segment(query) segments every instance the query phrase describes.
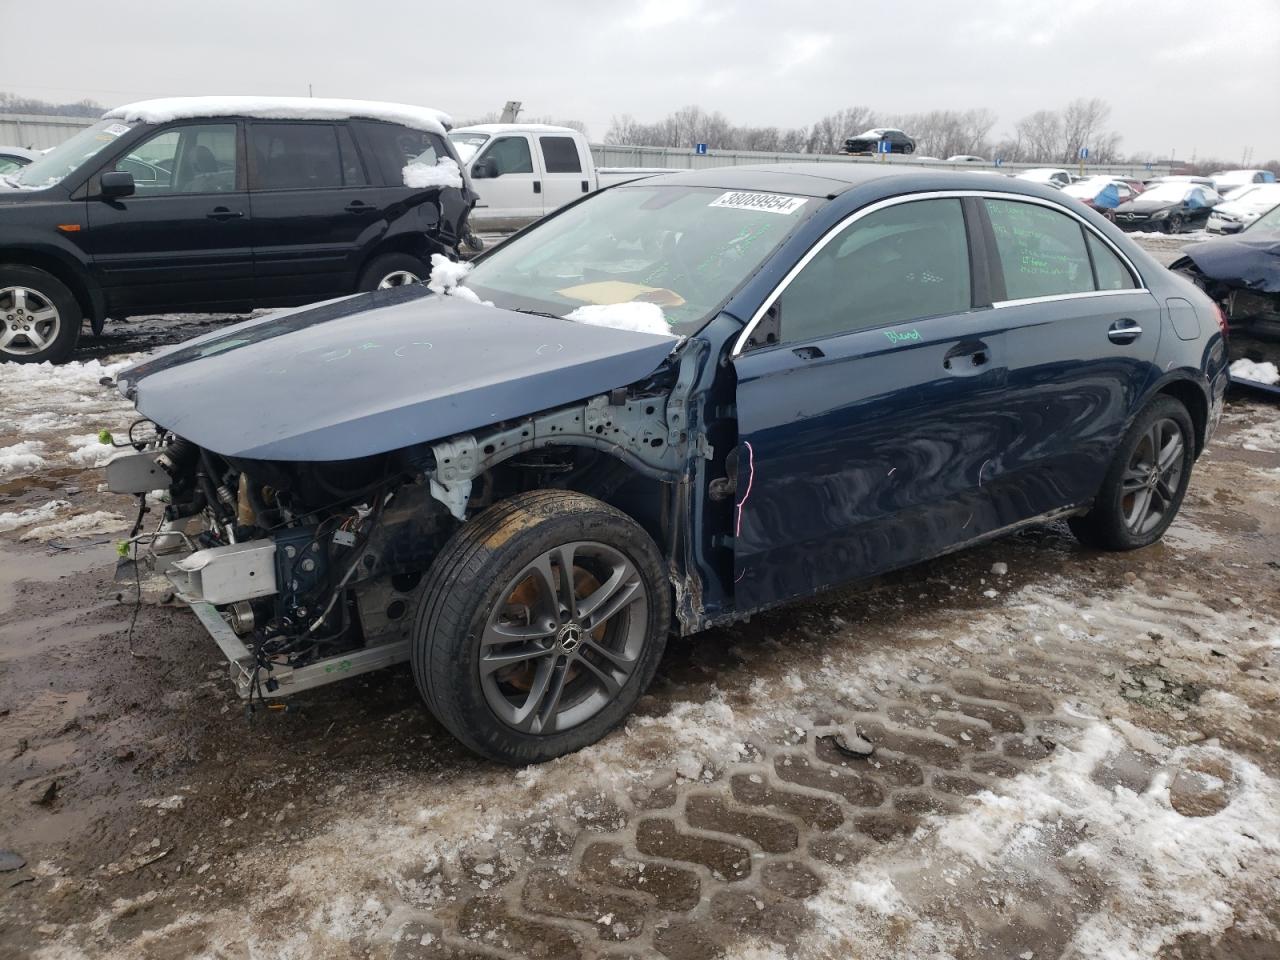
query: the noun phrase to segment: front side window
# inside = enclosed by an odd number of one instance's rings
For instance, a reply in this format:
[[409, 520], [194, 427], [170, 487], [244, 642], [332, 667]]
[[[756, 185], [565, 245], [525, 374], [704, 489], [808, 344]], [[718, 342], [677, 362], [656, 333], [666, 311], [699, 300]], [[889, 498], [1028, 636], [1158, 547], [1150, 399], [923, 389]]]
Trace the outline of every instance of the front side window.
[[221, 124], [195, 124], [166, 130], [144, 141], [115, 163], [112, 169], [134, 175], [136, 196], [218, 193], [231, 192], [237, 190], [237, 136], [235, 123]]
[[787, 286], [775, 306], [782, 341], [801, 341], [965, 311], [971, 308], [970, 269], [966, 230], [960, 199], [934, 199], [897, 204], [860, 218], [831, 239]]
[[543, 136], [538, 139], [542, 150], [546, 173], [581, 173], [581, 165], [576, 142], [572, 137], [562, 136]]
[[495, 175], [533, 173], [534, 169], [528, 140], [522, 136], [498, 138], [484, 153], [483, 159], [491, 160], [495, 165]]
[[985, 203], [995, 235], [998, 256], [1003, 270], [1007, 300], [1015, 300], [1089, 292], [1094, 290], [1092, 270], [1081, 224], [1065, 214], [1037, 204], [1015, 201], [987, 199]]
[[255, 190], [321, 189], [340, 187], [342, 183], [342, 165], [336, 132], [332, 124], [298, 123], [272, 124], [256, 123], [252, 126], [250, 142], [254, 158], [254, 172], [250, 187]]

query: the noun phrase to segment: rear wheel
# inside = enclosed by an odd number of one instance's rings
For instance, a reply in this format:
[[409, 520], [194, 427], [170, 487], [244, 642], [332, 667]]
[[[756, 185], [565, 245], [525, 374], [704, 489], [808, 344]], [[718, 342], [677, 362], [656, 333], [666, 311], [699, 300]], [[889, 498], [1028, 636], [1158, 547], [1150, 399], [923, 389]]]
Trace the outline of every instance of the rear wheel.
[[1159, 540], [1176, 517], [1190, 479], [1194, 434], [1191, 418], [1183, 405], [1171, 397], [1159, 397], [1138, 416], [1127, 432], [1089, 513], [1069, 520], [1070, 529], [1083, 543], [1100, 549], [1129, 550], [1147, 546]]
[[47, 272], [29, 265], [0, 265], [0, 361], [27, 363], [63, 362], [69, 358], [77, 343], [83, 318], [78, 302], [65, 284]]
[[366, 268], [362, 274], [358, 286], [359, 291], [366, 292], [378, 289], [385, 289], [418, 283], [425, 279], [429, 272], [426, 264], [418, 258], [406, 253], [390, 253], [376, 257]]
[[534, 491], [496, 505], [462, 526], [434, 562], [415, 628], [411, 659], [415, 680], [433, 714], [467, 747], [487, 758], [510, 764], [542, 762], [593, 743], [621, 721], [649, 684], [660, 659], [669, 625], [670, 601], [662, 557], [650, 537], [630, 517], [590, 497], [564, 491]]

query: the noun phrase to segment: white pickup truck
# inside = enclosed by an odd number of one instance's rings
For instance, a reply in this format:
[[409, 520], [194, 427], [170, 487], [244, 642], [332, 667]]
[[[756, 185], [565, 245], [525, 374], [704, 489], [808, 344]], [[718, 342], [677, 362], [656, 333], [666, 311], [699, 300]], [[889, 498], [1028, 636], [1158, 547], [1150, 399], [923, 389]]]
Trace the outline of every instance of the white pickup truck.
[[596, 168], [585, 136], [572, 128], [538, 124], [482, 124], [452, 129], [449, 136], [480, 199], [469, 217], [472, 229], [477, 233], [519, 229], [581, 196], [601, 188], [671, 171], [660, 168]]

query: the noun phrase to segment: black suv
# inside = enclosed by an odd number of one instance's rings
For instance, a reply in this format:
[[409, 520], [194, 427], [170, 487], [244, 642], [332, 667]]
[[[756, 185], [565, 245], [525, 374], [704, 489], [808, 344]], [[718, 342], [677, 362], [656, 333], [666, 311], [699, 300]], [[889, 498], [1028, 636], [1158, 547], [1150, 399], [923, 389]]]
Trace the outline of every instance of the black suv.
[[194, 98], [121, 107], [20, 171], [0, 178], [0, 361], [60, 362], [72, 355], [84, 320], [99, 335], [106, 319], [164, 312], [232, 312], [267, 306], [289, 306], [424, 279], [432, 252], [456, 252], [476, 197], [462, 178], [443, 115], [423, 108], [349, 101]]

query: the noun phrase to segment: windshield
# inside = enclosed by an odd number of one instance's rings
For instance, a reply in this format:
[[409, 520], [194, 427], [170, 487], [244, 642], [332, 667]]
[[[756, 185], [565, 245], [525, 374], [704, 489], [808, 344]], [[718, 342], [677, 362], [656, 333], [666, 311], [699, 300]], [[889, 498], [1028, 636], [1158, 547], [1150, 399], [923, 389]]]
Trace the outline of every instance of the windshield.
[[52, 186], [83, 165], [85, 161], [107, 148], [132, 127], [118, 120], [103, 120], [83, 130], [28, 165], [13, 180], [17, 186], [32, 189], [37, 189]]
[[460, 159], [464, 164], [470, 161], [480, 148], [490, 137], [486, 134], [462, 132], [450, 133], [449, 138], [454, 145]]
[[1262, 234], [1280, 234], [1280, 205], [1278, 205], [1246, 227], [1245, 231], [1253, 235]]
[[564, 315], [584, 306], [629, 303], [657, 304], [676, 334], [694, 334], [799, 224], [822, 203], [817, 199], [706, 187], [635, 185], [607, 190], [505, 243], [474, 266], [465, 285], [500, 306]]

